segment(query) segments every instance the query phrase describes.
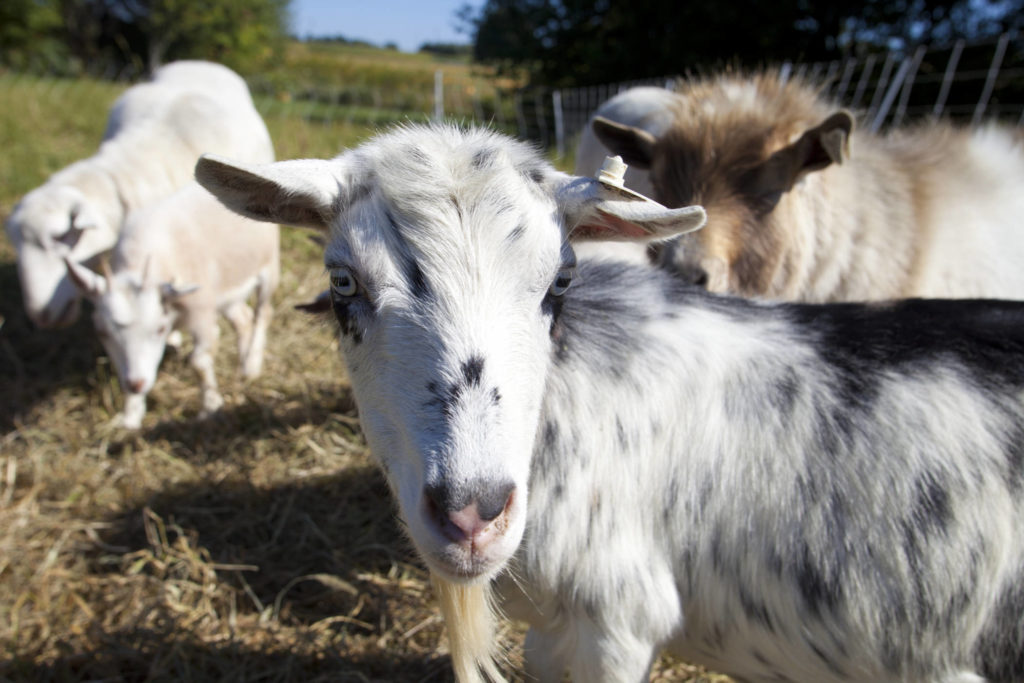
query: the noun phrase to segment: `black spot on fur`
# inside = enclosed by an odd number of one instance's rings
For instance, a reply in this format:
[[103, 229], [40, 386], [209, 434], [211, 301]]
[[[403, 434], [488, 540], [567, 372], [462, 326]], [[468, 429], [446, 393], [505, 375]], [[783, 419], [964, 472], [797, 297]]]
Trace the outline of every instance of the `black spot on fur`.
[[479, 170], [491, 165], [493, 161], [497, 150], [490, 148], [489, 148], [479, 150], [473, 155], [472, 162], [473, 168]]
[[915, 484], [915, 491], [914, 502], [911, 512], [911, 523], [920, 537], [926, 538], [935, 533], [945, 533], [952, 516], [949, 490], [942, 476], [934, 473], [924, 473]]
[[545, 173], [542, 167], [534, 165], [520, 167], [520, 172], [527, 178], [535, 184], [542, 185], [545, 179]]
[[524, 224], [520, 223], [510, 232], [506, 238], [506, 242], [512, 243], [520, 239], [526, 232], [526, 228]]
[[[432, 397], [425, 405], [439, 407], [444, 417], [449, 418], [453, 417], [460, 400], [468, 388], [476, 388], [481, 385], [484, 365], [483, 357], [473, 356], [462, 364], [460, 369], [462, 376], [459, 380], [442, 386], [435, 382], [428, 383], [427, 390]], [[496, 388], [492, 388], [487, 395], [491, 405], [497, 405], [501, 400], [500, 391]]]
[[549, 420], [544, 425], [542, 437], [544, 447], [549, 450], [554, 449], [558, 443], [559, 432], [557, 424]]
[[348, 202], [350, 206], [368, 197], [372, 191], [375, 185], [375, 178], [371, 177], [361, 179], [361, 181], [351, 186], [349, 191]]
[[1016, 420], [1011, 417], [1010, 421], [1014, 426], [1006, 437], [1004, 448], [1006, 455], [1006, 467], [1005, 482], [1013, 494], [1020, 494], [1024, 485], [1024, 425], [1016, 424]]
[[454, 414], [460, 396], [462, 392], [462, 387], [458, 384], [451, 384], [444, 388], [440, 387], [434, 382], [430, 382], [427, 386], [427, 390], [433, 397], [426, 405], [440, 407], [443, 416], [450, 419]]
[[484, 366], [484, 358], [477, 356], [472, 357], [462, 365], [462, 370], [463, 376], [467, 384], [474, 387], [479, 386], [481, 379]]
[[739, 588], [738, 595], [741, 606], [747, 618], [759, 624], [770, 632], [774, 632], [774, 627], [772, 618], [765, 604], [761, 601], [756, 599], [742, 584]]
[[424, 274], [418, 264], [413, 260], [409, 260], [405, 265], [405, 276], [411, 292], [415, 298], [422, 300], [427, 298], [430, 294], [430, 289], [426, 281]]
[[769, 399], [780, 415], [791, 415], [801, 390], [801, 381], [795, 370], [791, 368], [786, 368], [772, 380], [769, 395]]
[[1007, 301], [962, 300], [908, 300], [884, 305], [839, 304], [817, 305], [794, 305], [790, 307], [792, 319], [815, 337], [822, 357], [839, 369], [853, 396], [874, 390], [882, 374], [889, 372], [912, 373], [923, 362], [933, 362], [940, 357], [948, 358], [972, 372], [984, 386], [998, 380], [1016, 387], [1024, 387], [1024, 365], [1016, 361], [1024, 352], [1024, 303]]
[[362, 326], [358, 323], [359, 317], [355, 309], [360, 303], [332, 298], [331, 305], [333, 312], [338, 323], [341, 334], [349, 338], [353, 343], [357, 345], [361, 343], [363, 339], [363, 331]]
[[800, 554], [795, 558], [794, 575], [795, 582], [803, 597], [805, 603], [811, 613], [819, 617], [834, 611], [842, 599], [842, 587], [837, 572], [837, 568], [830, 569], [822, 566], [820, 559], [815, 557], [808, 544], [803, 543]]

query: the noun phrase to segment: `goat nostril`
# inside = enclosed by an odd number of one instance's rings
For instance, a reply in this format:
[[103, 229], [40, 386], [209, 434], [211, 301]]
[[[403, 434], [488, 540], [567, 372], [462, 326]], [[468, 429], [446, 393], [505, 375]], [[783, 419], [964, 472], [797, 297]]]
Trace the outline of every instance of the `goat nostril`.
[[515, 485], [511, 483], [507, 483], [499, 487], [480, 497], [478, 501], [478, 508], [481, 519], [486, 522], [490, 522], [506, 512], [512, 504], [515, 491]]
[[503, 521], [515, 500], [515, 484], [508, 483], [490, 489], [474, 497], [454, 495], [444, 487], [427, 486], [424, 491], [424, 505], [426, 516], [446, 538], [457, 543], [464, 543], [468, 541], [475, 545], [487, 543], [490, 539], [503, 533], [506, 525]]
[[145, 384], [144, 380], [138, 379], [133, 379], [128, 382], [130, 391], [137, 394], [142, 392], [144, 388]]

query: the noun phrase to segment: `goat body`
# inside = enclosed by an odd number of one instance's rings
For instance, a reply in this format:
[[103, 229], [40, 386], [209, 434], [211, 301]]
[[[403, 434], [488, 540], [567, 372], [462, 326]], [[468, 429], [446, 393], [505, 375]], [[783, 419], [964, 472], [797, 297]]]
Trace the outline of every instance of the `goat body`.
[[595, 136], [628, 163], [648, 170], [654, 198], [667, 206], [702, 204], [709, 215], [707, 228], [662, 249], [658, 260], [683, 276], [714, 291], [801, 301], [881, 300], [901, 297], [1024, 298], [1024, 234], [1018, 217], [1024, 212], [1024, 141], [1018, 131], [992, 124], [970, 130], [936, 122], [897, 129], [884, 135], [854, 130], [854, 117], [818, 95], [818, 90], [798, 79], [785, 80], [771, 71], [751, 76], [727, 73], [683, 82], [661, 114], [673, 117], [672, 124], [653, 131], [627, 120], [594, 118]]
[[242, 78], [223, 65], [206, 62], [175, 62], [157, 70], [151, 81], [128, 88], [112, 106], [102, 144], [93, 156], [76, 162], [52, 175], [43, 185], [29, 192], [14, 208], [5, 228], [18, 253], [18, 270], [26, 312], [39, 327], [56, 327], [71, 324], [79, 316], [79, 293], [67, 275], [64, 258], [86, 263], [113, 248], [128, 212], [169, 196], [191, 180], [196, 159], [202, 152], [217, 152], [256, 162], [270, 162], [274, 157], [270, 136]]
[[702, 225], [699, 209], [670, 209], [593, 181], [559, 174], [523, 145], [489, 132], [408, 126], [330, 161], [300, 160], [260, 166], [203, 157], [196, 178], [230, 207], [254, 218], [316, 226], [330, 230], [325, 256], [344, 354], [367, 440], [385, 470], [410, 536], [440, 584], [459, 679], [477, 679], [476, 665], [497, 676], [487, 661], [487, 581], [494, 580], [510, 614], [531, 621], [526, 654], [531, 676], [557, 682], [567, 667], [579, 681], [641, 681], [661, 648], [749, 681], [1009, 681], [1024, 678], [1024, 403], [1024, 304], [978, 301], [914, 301], [881, 305], [764, 304], [711, 295], [656, 268], [575, 258], [568, 239], [662, 239]]
[[[267, 330], [272, 314], [271, 296], [279, 281], [279, 239], [277, 226], [254, 222], [228, 211], [194, 181], [164, 200], [132, 213], [113, 251], [112, 271], [100, 276], [69, 259], [67, 263], [72, 280], [93, 303], [95, 327], [117, 371], [126, 398], [125, 409], [118, 419], [122, 426], [138, 429], [144, 416], [146, 396], [153, 387], [169, 335], [177, 328], [190, 332], [195, 344], [189, 360], [200, 378], [204, 416], [220, 408], [223, 403], [214, 374], [214, 357], [218, 339], [217, 316], [223, 313], [236, 332], [243, 375], [249, 379], [260, 374]], [[254, 294], [256, 301], [255, 315], [246, 300]]]

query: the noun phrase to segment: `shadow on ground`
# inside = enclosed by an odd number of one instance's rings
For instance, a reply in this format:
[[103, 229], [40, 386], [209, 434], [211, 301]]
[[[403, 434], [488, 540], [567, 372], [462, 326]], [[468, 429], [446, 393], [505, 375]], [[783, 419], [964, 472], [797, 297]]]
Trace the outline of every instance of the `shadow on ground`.
[[39, 330], [31, 323], [23, 309], [21, 291], [15, 262], [0, 263], [0, 313], [4, 321], [0, 331], [0, 384], [5, 388], [0, 393], [0, 433], [12, 429], [18, 417], [26, 415], [39, 403], [44, 402], [59, 389], [78, 386], [84, 391], [94, 391], [97, 359], [103, 355], [102, 347], [96, 338], [89, 315], [80, 316], [79, 320], [69, 328], [58, 330]]

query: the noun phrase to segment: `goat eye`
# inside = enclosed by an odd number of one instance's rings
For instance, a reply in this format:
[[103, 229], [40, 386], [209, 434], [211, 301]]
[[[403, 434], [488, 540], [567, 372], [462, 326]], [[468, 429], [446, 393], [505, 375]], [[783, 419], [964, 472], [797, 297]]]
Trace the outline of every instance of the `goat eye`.
[[575, 275], [576, 271], [575, 267], [567, 267], [559, 270], [559, 271], [549, 290], [552, 295], [557, 296], [562, 296], [568, 290]]
[[358, 284], [350, 271], [344, 268], [335, 268], [330, 271], [330, 279], [331, 291], [335, 296], [344, 297], [354, 297], [358, 291]]

